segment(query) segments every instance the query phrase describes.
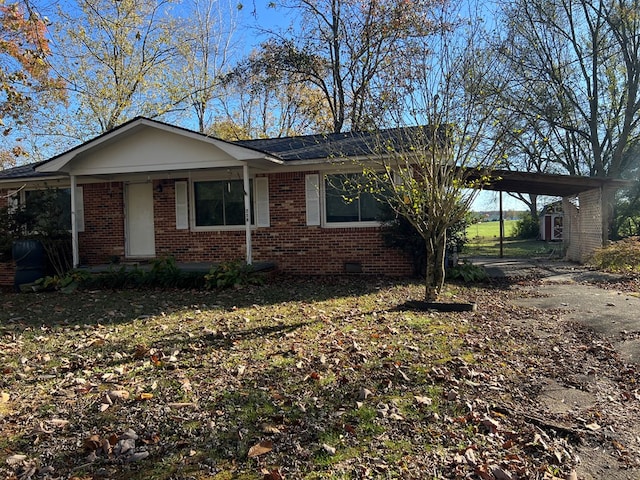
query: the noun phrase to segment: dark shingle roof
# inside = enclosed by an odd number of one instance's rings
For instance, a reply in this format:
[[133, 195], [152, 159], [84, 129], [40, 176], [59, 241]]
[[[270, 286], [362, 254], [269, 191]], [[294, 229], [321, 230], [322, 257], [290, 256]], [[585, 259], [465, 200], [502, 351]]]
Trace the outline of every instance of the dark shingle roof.
[[[321, 134], [291, 137], [231, 141], [229, 143], [270, 155], [286, 162], [291, 161], [317, 160], [364, 156], [374, 154], [384, 145], [390, 144], [397, 148], [406, 142], [413, 130], [420, 127], [410, 127], [401, 129], [391, 129], [376, 133], [364, 132], [356, 132]], [[36, 171], [37, 167], [55, 159], [69, 152], [86, 145], [127, 126], [137, 121], [142, 120], [168, 126], [206, 137], [206, 135], [188, 129], [141, 117], [136, 117], [128, 122], [48, 160], [20, 166], [0, 171], [0, 180], [8, 180], [32, 178], [44, 178], [59, 175], [55, 173], [45, 173]]]
[[10, 179], [33, 178], [47, 177], [60, 175], [56, 173], [47, 173], [37, 172], [35, 168], [47, 162], [43, 161], [18, 166], [10, 168], [4, 170], [0, 170], [0, 179]]
[[391, 143], [394, 148], [403, 149], [398, 147], [404, 142], [409, 141], [415, 130], [423, 127], [410, 127], [403, 129], [392, 129], [374, 133], [366, 132], [352, 132], [310, 135], [304, 136], [233, 141], [232, 143], [245, 147], [259, 150], [277, 157], [285, 161], [306, 160], [354, 157], [373, 154], [383, 146]]

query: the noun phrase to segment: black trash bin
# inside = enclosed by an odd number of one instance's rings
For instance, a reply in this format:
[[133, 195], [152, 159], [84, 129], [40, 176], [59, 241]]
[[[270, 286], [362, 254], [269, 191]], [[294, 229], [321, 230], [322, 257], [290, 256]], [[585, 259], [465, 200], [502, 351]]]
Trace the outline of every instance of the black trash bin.
[[14, 287], [18, 292], [20, 289], [20, 285], [32, 283], [39, 279], [44, 277], [45, 261], [45, 253], [42, 244], [39, 240], [29, 239], [14, 241], [12, 247], [12, 256], [15, 262], [16, 268], [14, 280]]

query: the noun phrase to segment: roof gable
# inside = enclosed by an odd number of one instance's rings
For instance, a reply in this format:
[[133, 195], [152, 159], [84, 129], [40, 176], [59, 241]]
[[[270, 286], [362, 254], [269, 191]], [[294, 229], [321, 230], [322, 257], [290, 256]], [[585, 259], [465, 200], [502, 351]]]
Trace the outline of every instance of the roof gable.
[[37, 172], [64, 172], [75, 175], [89, 175], [150, 172], [159, 171], [241, 166], [248, 161], [277, 161], [265, 153], [177, 127], [144, 118], [137, 118], [117, 128], [68, 151], [36, 167]]

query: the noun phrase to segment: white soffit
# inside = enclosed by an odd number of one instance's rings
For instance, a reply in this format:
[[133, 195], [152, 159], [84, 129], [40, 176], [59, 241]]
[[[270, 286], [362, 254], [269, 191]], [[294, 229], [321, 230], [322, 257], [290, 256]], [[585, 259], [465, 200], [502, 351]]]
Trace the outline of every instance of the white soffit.
[[246, 162], [259, 164], [280, 163], [279, 161], [263, 153], [176, 127], [146, 119], [138, 119], [122, 127], [99, 137], [67, 152], [38, 167], [38, 172], [65, 172], [72, 175], [91, 175], [186, 170], [209, 168], [225, 168], [240, 167]]

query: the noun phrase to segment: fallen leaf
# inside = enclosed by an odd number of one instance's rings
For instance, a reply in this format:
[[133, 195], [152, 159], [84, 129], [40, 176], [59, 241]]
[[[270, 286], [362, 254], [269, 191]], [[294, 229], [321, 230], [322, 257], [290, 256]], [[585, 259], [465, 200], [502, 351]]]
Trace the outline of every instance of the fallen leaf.
[[39, 434], [49, 434], [53, 433], [53, 430], [47, 430], [44, 426], [43, 422], [39, 422], [38, 426], [34, 429], [34, 433]]
[[45, 422], [52, 425], [58, 428], [63, 428], [67, 426], [70, 422], [67, 420], [53, 418], [55, 419], [48, 420]]
[[22, 454], [16, 454], [9, 456], [6, 460], [7, 464], [11, 465], [15, 465], [20, 463], [26, 460], [27, 456]]
[[595, 422], [588, 424], [585, 425], [586, 428], [590, 430], [595, 431], [599, 430], [601, 427], [600, 425]]
[[513, 480], [513, 475], [499, 466], [495, 465], [493, 465], [489, 468], [491, 468], [491, 472], [494, 476], [496, 480]]
[[253, 458], [270, 452], [273, 448], [273, 442], [268, 440], [264, 440], [254, 445], [249, 449], [248, 454], [247, 454], [249, 458]]
[[87, 438], [83, 441], [83, 446], [85, 450], [90, 451], [94, 451], [100, 448], [102, 444], [101, 438], [97, 435], [95, 434]]
[[124, 390], [112, 390], [108, 392], [107, 391], [106, 397], [110, 400], [114, 402], [120, 400], [125, 400], [129, 399], [130, 395], [128, 391]]
[[148, 457], [150, 452], [146, 451], [140, 451], [142, 452], [138, 452], [134, 453], [128, 457], [127, 457], [126, 461], [129, 462], [137, 462], [142, 460]]
[[336, 454], [336, 448], [329, 445], [325, 443], [323, 443], [322, 446], [323, 450], [330, 455], [332, 455], [332, 456]]
[[482, 424], [488, 429], [492, 432], [493, 432], [497, 431], [500, 427], [500, 423], [495, 420], [489, 417], [486, 417], [482, 420]]
[[284, 478], [281, 473], [279, 467], [271, 470], [262, 468], [261, 473], [263, 473], [263, 480], [283, 480]]
[[432, 398], [425, 396], [414, 396], [414, 398], [418, 404], [430, 406], [428, 405], [432, 405], [433, 400], [432, 399]]
[[358, 395], [358, 399], [360, 400], [364, 400], [368, 398], [373, 395], [372, 391], [369, 390], [365, 388], [361, 388]]
[[192, 391], [192, 387], [189, 379], [185, 378], [184, 379], [180, 379], [181, 387], [182, 385], [182, 390], [186, 392], [190, 392]]
[[263, 433], [274, 434], [280, 434], [281, 432], [278, 428], [273, 425], [269, 424], [264, 424], [260, 427]]
[[10, 396], [9, 394], [5, 392], [1, 392], [0, 395], [0, 403], [8, 403]]
[[141, 359], [147, 356], [148, 352], [149, 352], [149, 348], [145, 345], [139, 344], [141, 345], [136, 345], [135, 350], [132, 356], [136, 359]]

